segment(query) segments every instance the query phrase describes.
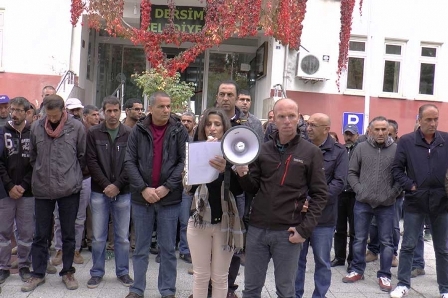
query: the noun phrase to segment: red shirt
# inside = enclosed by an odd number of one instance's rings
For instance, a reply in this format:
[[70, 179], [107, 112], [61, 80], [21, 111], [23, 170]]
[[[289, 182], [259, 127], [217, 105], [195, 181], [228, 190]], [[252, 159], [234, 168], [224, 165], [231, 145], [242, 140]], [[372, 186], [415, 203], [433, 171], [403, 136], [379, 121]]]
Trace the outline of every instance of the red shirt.
[[168, 125], [168, 123], [163, 126], [159, 126], [152, 124], [150, 125], [150, 129], [152, 133], [153, 139], [153, 160], [152, 181], [152, 188], [156, 188], [160, 186], [160, 176], [162, 164], [163, 150], [163, 144], [165, 132]]

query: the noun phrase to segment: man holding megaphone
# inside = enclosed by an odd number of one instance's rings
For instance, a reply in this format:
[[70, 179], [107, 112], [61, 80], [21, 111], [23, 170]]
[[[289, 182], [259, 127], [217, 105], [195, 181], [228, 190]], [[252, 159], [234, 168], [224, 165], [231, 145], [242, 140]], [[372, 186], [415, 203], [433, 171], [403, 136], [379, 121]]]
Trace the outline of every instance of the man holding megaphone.
[[[267, 269], [271, 256], [274, 262], [275, 271], [276, 288], [278, 297], [295, 297], [295, 280], [302, 243], [310, 236], [326, 204], [328, 191], [323, 164], [323, 157], [319, 148], [302, 138], [297, 132], [297, 126], [299, 119], [299, 111], [296, 102], [290, 99], [281, 99], [274, 104], [274, 122], [279, 130], [271, 135], [271, 139], [261, 146], [260, 153], [256, 160], [248, 166], [236, 166], [240, 184], [245, 191], [255, 194], [252, 207], [246, 239], [245, 287], [243, 291], [243, 297], [260, 297], [265, 280]], [[300, 213], [308, 195], [310, 199], [307, 213]]]

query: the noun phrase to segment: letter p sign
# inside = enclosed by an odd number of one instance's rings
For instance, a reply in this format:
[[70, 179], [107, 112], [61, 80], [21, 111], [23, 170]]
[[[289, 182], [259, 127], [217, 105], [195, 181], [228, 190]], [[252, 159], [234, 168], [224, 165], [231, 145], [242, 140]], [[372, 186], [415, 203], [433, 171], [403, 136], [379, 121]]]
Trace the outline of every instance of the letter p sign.
[[350, 124], [352, 125], [356, 125], [358, 129], [360, 135], [364, 133], [363, 129], [364, 129], [363, 121], [364, 119], [364, 115], [363, 113], [345, 112], [343, 114], [343, 124], [342, 128], [343, 130], [345, 126]]

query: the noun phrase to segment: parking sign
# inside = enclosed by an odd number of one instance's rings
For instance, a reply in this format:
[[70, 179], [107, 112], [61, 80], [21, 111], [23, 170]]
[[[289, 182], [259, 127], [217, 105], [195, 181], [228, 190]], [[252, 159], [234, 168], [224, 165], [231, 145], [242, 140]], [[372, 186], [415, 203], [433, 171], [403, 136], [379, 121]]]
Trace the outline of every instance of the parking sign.
[[349, 124], [353, 124], [357, 126], [360, 136], [362, 134], [364, 134], [364, 127], [363, 123], [364, 119], [364, 115], [363, 113], [345, 112], [343, 114], [343, 124], [342, 128], [343, 130], [345, 126]]

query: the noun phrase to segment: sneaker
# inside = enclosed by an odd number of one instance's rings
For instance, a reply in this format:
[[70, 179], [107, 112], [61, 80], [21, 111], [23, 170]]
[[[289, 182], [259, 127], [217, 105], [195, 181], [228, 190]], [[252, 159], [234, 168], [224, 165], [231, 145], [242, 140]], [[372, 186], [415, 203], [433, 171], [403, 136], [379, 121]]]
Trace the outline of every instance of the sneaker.
[[192, 263], [191, 255], [189, 254], [179, 254], [179, 258], [187, 263], [191, 263], [190, 264]]
[[126, 274], [118, 277], [116, 278], [121, 282], [123, 286], [130, 287], [132, 284], [133, 286], [134, 280], [128, 275], [130, 274]]
[[390, 297], [393, 298], [401, 298], [409, 294], [409, 289], [405, 286], [398, 286], [390, 293]]
[[143, 295], [139, 295], [133, 292], [129, 292], [129, 294], [124, 298], [143, 298]]
[[92, 289], [97, 288], [101, 282], [102, 281], [102, 277], [97, 276], [93, 276], [88, 280], [87, 284], [87, 288]]
[[425, 270], [421, 268], [416, 268], [412, 270], [411, 273], [411, 278], [413, 278], [423, 275], [425, 275]]
[[392, 290], [391, 281], [389, 278], [385, 277], [379, 277], [378, 280], [379, 286], [382, 291], [386, 292], [390, 292]]
[[84, 260], [82, 256], [79, 251], [75, 251], [73, 263], [78, 264], [83, 264], [84, 262]]
[[51, 263], [50, 261], [47, 262], [47, 266], [46, 273], [49, 274], [56, 274], [57, 272], [57, 271], [56, 267], [52, 264]]
[[352, 271], [342, 279], [342, 282], [347, 283], [353, 283], [357, 281], [365, 279], [363, 278], [365, 277], [361, 274], [357, 273], [353, 271]]
[[20, 276], [22, 281], [25, 282], [29, 279], [31, 278], [31, 274], [29, 268], [30, 267], [23, 267], [19, 269], [19, 276]]
[[78, 283], [74, 276], [74, 273], [69, 273], [71, 272], [67, 273], [67, 274], [62, 276], [62, 280], [68, 290], [74, 290], [78, 288]]
[[441, 296], [439, 297], [444, 298], [448, 298], [448, 293], [441, 293]]
[[10, 275], [10, 271], [8, 270], [6, 270], [0, 269], [0, 284], [3, 284], [5, 281]]
[[21, 291], [24, 292], [28, 292], [32, 291], [36, 288], [44, 283], [45, 283], [45, 278], [34, 277], [32, 276], [31, 278], [27, 280], [25, 284], [21, 287]]
[[391, 266], [394, 267], [398, 267], [398, 260], [397, 256], [394, 255], [393, 257]]
[[378, 260], [378, 256], [379, 255], [375, 254], [369, 250], [367, 250], [365, 258], [365, 262], [368, 263], [373, 261]]
[[159, 249], [158, 245], [151, 245], [150, 249], [150, 253], [155, 255], [159, 253]]
[[54, 266], [58, 266], [58, 265], [62, 264], [62, 250], [58, 250], [56, 253], [56, 254], [52, 259], [51, 257], [51, 262]]

